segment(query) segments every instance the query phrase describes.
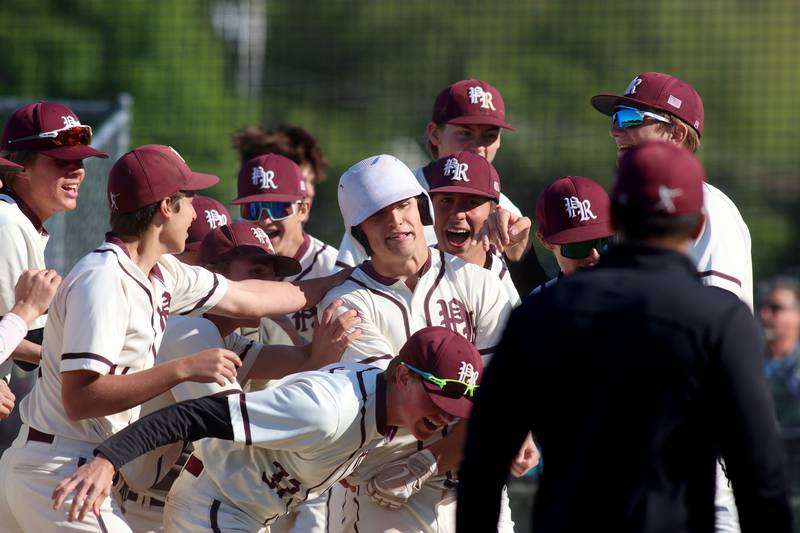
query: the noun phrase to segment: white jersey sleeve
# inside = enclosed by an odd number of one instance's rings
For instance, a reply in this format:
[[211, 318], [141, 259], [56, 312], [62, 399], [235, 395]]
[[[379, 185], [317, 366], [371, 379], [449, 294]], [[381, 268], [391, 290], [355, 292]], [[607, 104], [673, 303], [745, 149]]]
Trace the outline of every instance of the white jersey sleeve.
[[689, 252], [690, 258], [694, 261], [704, 284], [719, 287], [734, 293], [753, 310], [753, 288], [751, 246], [751, 239], [749, 230], [734, 203], [721, 191], [708, 183], [704, 183], [704, 206], [707, 219], [700, 237], [691, 245]]
[[284, 379], [274, 386], [253, 393], [232, 395], [228, 398], [235, 442], [262, 448], [290, 451], [306, 450], [324, 446], [336, 436], [339, 428], [339, 413], [337, 397], [319, 381], [309, 377], [312, 373], [301, 373]]
[[80, 273], [68, 284], [63, 282], [54, 298], [54, 306], [62, 301], [65, 308], [59, 315], [64, 317], [63, 336], [61, 351], [60, 371], [88, 370], [104, 375], [109, 373], [118, 362], [126, 337], [128, 322], [129, 299], [124, 285], [112, 269], [91, 269]]
[[181, 262], [169, 254], [161, 256], [158, 264], [174, 281], [174, 286], [169, 304], [171, 314], [186, 314], [199, 315], [214, 307], [223, 297], [227, 290], [227, 280], [222, 276], [212, 273], [205, 268], [187, 265]]

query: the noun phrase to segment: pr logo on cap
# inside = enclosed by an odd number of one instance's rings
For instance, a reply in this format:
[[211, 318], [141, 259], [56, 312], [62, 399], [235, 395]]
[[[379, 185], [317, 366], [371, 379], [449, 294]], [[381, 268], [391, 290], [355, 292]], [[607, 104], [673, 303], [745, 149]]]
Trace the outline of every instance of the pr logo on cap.
[[570, 219], [578, 217], [580, 221], [587, 221], [591, 219], [597, 219], [597, 216], [591, 211], [591, 201], [588, 199], [581, 200], [575, 196], [564, 197], [564, 202], [567, 215]]
[[217, 209], [208, 209], [204, 210], [206, 221], [210, 229], [213, 229], [220, 226], [224, 225], [228, 223], [228, 219], [226, 215], [222, 214], [221, 215]]
[[257, 186], [261, 189], [278, 189], [277, 185], [274, 183], [275, 173], [273, 170], [266, 170], [261, 166], [257, 166], [252, 169], [251, 181], [253, 185]]
[[251, 227], [250, 229], [254, 237], [258, 240], [260, 244], [268, 246], [272, 250], [274, 251], [270, 242], [267, 234], [259, 227]]
[[445, 163], [443, 174], [449, 177], [451, 181], [461, 181], [468, 182], [470, 181], [467, 174], [469, 167], [468, 163], [461, 163], [456, 157], [450, 157]]
[[489, 109], [496, 112], [496, 109], [492, 102], [493, 96], [491, 92], [478, 85], [469, 87], [468, 92], [468, 97], [471, 104], [476, 104], [480, 103], [480, 107], [484, 109]]
[[626, 96], [634, 95], [638, 87], [642, 82], [642, 78], [636, 77], [629, 83], [624, 93], [622, 93]]
[[476, 385], [479, 377], [480, 372], [476, 371], [471, 363], [462, 360], [459, 367], [459, 371], [457, 379], [470, 385]]

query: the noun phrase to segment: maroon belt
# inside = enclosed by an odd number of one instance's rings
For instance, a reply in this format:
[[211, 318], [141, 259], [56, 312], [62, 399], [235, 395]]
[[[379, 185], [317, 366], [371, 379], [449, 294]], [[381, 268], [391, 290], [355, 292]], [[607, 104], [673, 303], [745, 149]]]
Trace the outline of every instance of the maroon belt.
[[188, 460], [185, 466], [186, 470], [195, 477], [199, 477], [202, 472], [204, 468], [203, 462], [195, 456], [193, 454]]
[[27, 438], [26, 442], [40, 442], [49, 444], [53, 443], [54, 439], [54, 435], [42, 432], [32, 427], [29, 427], [28, 432]]

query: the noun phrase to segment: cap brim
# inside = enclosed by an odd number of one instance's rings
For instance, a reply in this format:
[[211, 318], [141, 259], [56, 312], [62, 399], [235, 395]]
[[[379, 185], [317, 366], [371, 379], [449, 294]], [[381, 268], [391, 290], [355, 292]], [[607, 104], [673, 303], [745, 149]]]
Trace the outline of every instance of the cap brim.
[[443, 394], [438, 386], [423, 380], [422, 383], [431, 401], [438, 407], [447, 413], [455, 417], [462, 418], [468, 418], [472, 408], [473, 402], [466, 397], [454, 398], [449, 397]]
[[239, 205], [254, 202], [266, 201], [267, 202], [293, 202], [305, 199], [305, 197], [294, 194], [277, 194], [263, 193], [237, 198], [230, 202], [234, 205]]
[[214, 175], [194, 172], [192, 172], [188, 181], [181, 190], [196, 191], [205, 189], [215, 185], [220, 181], [219, 177]]
[[255, 246], [247, 245], [243, 245], [235, 248], [219, 256], [212, 259], [204, 258], [204, 262], [213, 263], [240, 258], [253, 258], [257, 259], [261, 262], [273, 264], [276, 276], [281, 277], [293, 276], [299, 273], [302, 269], [301, 264], [295, 259], [290, 257], [271, 254], [262, 249]]
[[44, 150], [38, 150], [39, 153], [58, 159], [70, 161], [81, 160], [91, 157], [107, 158], [111, 157], [107, 153], [86, 145], [76, 145], [74, 146], [65, 146]]
[[482, 124], [491, 125], [510, 130], [515, 130], [512, 126], [506, 122], [498, 119], [495, 117], [484, 115], [473, 115], [471, 116], [461, 116], [447, 121], [448, 124], [466, 125], [475, 124]]
[[6, 159], [0, 157], [0, 171], [7, 171], [22, 170], [23, 166], [20, 165]]
[[495, 201], [499, 201], [499, 193], [495, 196], [489, 194], [484, 191], [480, 191], [475, 189], [463, 186], [444, 186], [433, 189], [429, 189], [429, 193], [440, 193], [449, 192], [466, 194], [484, 197], [495, 200]]
[[593, 107], [598, 111], [608, 116], [612, 116], [616, 107], [622, 105], [642, 106], [646, 108], [662, 110], [669, 112], [669, 111], [647, 102], [628, 97], [616, 95], [600, 94], [592, 97], [590, 101]]
[[610, 224], [610, 221], [602, 222], [601, 223], [566, 229], [551, 235], [545, 235], [544, 237], [549, 243], [561, 245], [580, 242], [612, 236], [615, 233]]

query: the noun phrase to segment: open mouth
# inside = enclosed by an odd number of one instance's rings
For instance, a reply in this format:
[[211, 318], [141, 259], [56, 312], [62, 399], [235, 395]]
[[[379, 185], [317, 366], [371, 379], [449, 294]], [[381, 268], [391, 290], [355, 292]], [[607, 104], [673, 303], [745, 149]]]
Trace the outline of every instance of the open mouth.
[[464, 229], [449, 229], [445, 231], [447, 240], [450, 245], [456, 247], [464, 247], [471, 236], [471, 231]]
[[436, 423], [431, 419], [428, 417], [423, 417], [423, 421], [426, 428], [427, 429], [431, 431], [437, 431], [441, 426], [442, 425]]
[[412, 232], [399, 232], [389, 235], [388, 240], [401, 241], [403, 241], [411, 238], [413, 234]]
[[78, 185], [62, 185], [61, 188], [67, 195], [73, 197], [77, 197], [78, 193]]

